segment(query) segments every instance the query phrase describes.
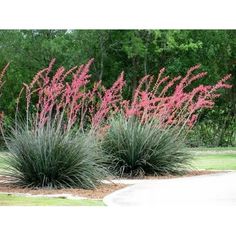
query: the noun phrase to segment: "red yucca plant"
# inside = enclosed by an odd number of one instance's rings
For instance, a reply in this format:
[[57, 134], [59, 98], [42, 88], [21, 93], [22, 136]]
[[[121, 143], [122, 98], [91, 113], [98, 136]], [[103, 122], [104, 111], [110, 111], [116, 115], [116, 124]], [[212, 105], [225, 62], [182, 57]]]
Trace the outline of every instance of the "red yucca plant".
[[32, 81], [29, 85], [25, 84], [27, 105], [27, 121], [29, 118], [29, 109], [32, 102], [32, 96], [37, 94], [38, 100], [36, 107], [36, 124], [42, 126], [52, 117], [59, 120], [66, 117], [64, 121], [64, 126], [69, 130], [74, 124], [78, 124], [82, 130], [87, 122], [94, 128], [101, 128], [108, 118], [119, 112], [124, 114], [125, 117], [138, 117], [143, 124], [153, 118], [157, 119], [162, 126], [170, 125], [179, 126], [177, 125], [192, 127], [195, 123], [200, 109], [213, 107], [215, 98], [220, 96], [218, 90], [222, 88], [229, 88], [232, 86], [226, 83], [229, 79], [231, 75], [227, 75], [214, 85], [200, 85], [192, 90], [188, 88], [193, 82], [206, 76], [207, 72], [193, 73], [201, 66], [199, 65], [190, 68], [184, 77], [179, 76], [172, 78], [168, 76], [163, 76], [165, 68], [161, 69], [157, 78], [147, 75], [141, 79], [136, 89], [133, 98], [125, 101], [122, 97], [122, 90], [125, 84], [124, 75], [123, 71], [111, 88], [107, 89], [103, 86], [101, 81], [95, 82], [91, 87], [90, 80], [89, 68], [93, 60], [91, 60], [85, 65], [78, 67], [74, 67], [67, 71], [64, 67], [60, 67], [53, 76], [50, 77], [55, 60], [51, 61], [48, 67], [38, 72]]

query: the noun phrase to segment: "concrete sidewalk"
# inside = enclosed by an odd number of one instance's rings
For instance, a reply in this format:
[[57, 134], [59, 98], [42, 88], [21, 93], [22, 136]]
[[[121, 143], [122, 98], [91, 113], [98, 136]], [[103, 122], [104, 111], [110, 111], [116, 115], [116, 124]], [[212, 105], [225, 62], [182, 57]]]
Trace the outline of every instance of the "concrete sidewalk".
[[236, 171], [230, 172], [190, 177], [186, 177], [173, 179], [147, 180], [144, 182], [138, 183], [115, 192], [109, 195], [104, 198], [104, 203], [109, 206], [148, 206], [155, 207], [168, 205], [168, 206], [172, 205], [176, 206], [183, 205], [189, 205], [226, 206], [236, 206]]

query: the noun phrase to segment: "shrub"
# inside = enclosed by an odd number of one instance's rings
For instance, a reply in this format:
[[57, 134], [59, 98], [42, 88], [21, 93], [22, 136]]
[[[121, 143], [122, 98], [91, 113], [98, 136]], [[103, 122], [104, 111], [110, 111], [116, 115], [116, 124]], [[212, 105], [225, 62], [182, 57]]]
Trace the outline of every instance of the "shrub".
[[105, 166], [105, 159], [99, 144], [92, 133], [84, 134], [70, 131], [66, 132], [61, 130], [56, 126], [48, 123], [43, 127], [39, 127], [34, 130], [27, 129], [26, 124], [16, 129], [12, 129], [11, 134], [6, 139], [6, 143], [11, 156], [5, 158], [6, 165], [5, 170], [5, 175], [10, 177], [15, 184], [25, 187], [39, 187], [62, 188], [67, 187], [94, 188], [106, 177], [107, 173]]
[[110, 127], [104, 138], [103, 145], [107, 153], [113, 157], [109, 160], [111, 170], [120, 176], [158, 175], [173, 174], [181, 174], [186, 171], [189, 164], [190, 157], [183, 148], [184, 148], [183, 141], [174, 129], [161, 129], [156, 121], [151, 121], [142, 125], [138, 120], [133, 118], [127, 119], [120, 117], [117, 119], [111, 119]]

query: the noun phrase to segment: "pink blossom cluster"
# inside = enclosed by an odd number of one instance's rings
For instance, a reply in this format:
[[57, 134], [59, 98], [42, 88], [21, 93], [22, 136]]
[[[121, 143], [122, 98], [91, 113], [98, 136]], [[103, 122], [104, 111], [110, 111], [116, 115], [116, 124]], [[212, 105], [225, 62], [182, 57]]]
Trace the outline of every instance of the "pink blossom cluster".
[[90, 123], [94, 129], [95, 128], [99, 127], [103, 121], [109, 117], [113, 113], [119, 111], [119, 105], [122, 99], [121, 92], [125, 83], [123, 72], [110, 89], [106, 89], [101, 83], [101, 81], [94, 83], [93, 88], [89, 89], [87, 85], [90, 83], [90, 78], [89, 69], [93, 61], [93, 58], [86, 64], [79, 67], [74, 67], [67, 71], [66, 71], [64, 67], [60, 67], [50, 78], [55, 60], [54, 58], [47, 68], [38, 72], [29, 85], [24, 84], [26, 93], [27, 113], [27, 121], [29, 118], [30, 105], [32, 105], [32, 97], [37, 93], [38, 100], [36, 107], [36, 124], [42, 126], [50, 119], [52, 118], [61, 122], [63, 120], [65, 128], [70, 129], [77, 121], [80, 128], [83, 129], [86, 122]]
[[144, 123], [153, 118], [157, 119], [161, 125], [179, 125], [191, 127], [196, 123], [198, 116], [198, 111], [204, 108], [212, 108], [214, 105], [214, 99], [219, 96], [218, 90], [222, 88], [229, 88], [232, 86], [226, 83], [230, 79], [230, 75], [226, 75], [216, 85], [200, 85], [192, 89], [190, 85], [194, 82], [205, 77], [208, 73], [204, 72], [196, 73], [196, 71], [201, 65], [197, 65], [189, 69], [184, 77], [179, 76], [172, 78], [168, 76], [164, 76], [165, 68], [161, 69], [157, 78], [147, 75], [141, 79], [131, 100], [124, 100], [122, 97], [122, 91], [125, 85], [124, 75], [123, 71], [115, 83], [108, 90], [103, 86], [101, 81], [96, 82], [91, 87], [89, 69], [93, 60], [91, 60], [86, 64], [79, 67], [74, 67], [67, 71], [62, 66], [50, 77], [55, 60], [52, 60], [48, 67], [38, 72], [30, 84], [25, 86], [26, 90], [27, 108], [28, 113], [32, 100], [32, 96], [38, 94], [38, 101], [36, 106], [37, 114], [37, 124], [44, 125], [47, 120], [53, 117], [55, 119], [63, 119], [66, 127], [69, 128], [76, 124], [83, 129], [86, 123], [95, 128], [99, 128], [106, 127], [106, 120], [115, 114], [122, 113], [127, 117], [136, 116]]
[[222, 88], [231, 88], [231, 85], [225, 83], [230, 79], [230, 75], [224, 76], [218, 83], [213, 86], [209, 85], [199, 85], [198, 87], [191, 89], [189, 87], [193, 82], [203, 78], [208, 74], [206, 72], [194, 73], [201, 65], [196, 65], [188, 70], [186, 75], [184, 77], [178, 76], [172, 79], [168, 76], [163, 77], [163, 75], [165, 68], [161, 69], [156, 80], [153, 76], [145, 76], [140, 82], [131, 101], [124, 101], [124, 113], [128, 116], [138, 116], [143, 123], [153, 118], [157, 118], [161, 125], [187, 125], [191, 127], [194, 125], [198, 117], [198, 111], [204, 108], [212, 108], [214, 105], [214, 99], [220, 95], [217, 91]]

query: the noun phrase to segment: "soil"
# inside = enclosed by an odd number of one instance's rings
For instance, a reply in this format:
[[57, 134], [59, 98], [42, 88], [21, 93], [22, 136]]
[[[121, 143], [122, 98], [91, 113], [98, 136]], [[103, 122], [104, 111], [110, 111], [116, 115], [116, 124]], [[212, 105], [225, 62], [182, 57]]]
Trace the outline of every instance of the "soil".
[[[34, 195], [43, 194], [47, 195], [52, 194], [70, 194], [74, 196], [87, 197], [85, 198], [94, 199], [102, 199], [107, 195], [115, 191], [123, 188], [129, 185], [124, 184], [117, 184], [113, 183], [105, 184], [102, 185], [93, 190], [87, 190], [74, 188], [72, 189], [69, 188], [65, 189], [48, 189], [46, 188], [42, 189], [20, 188], [8, 183], [7, 182], [7, 178], [3, 176], [0, 176], [0, 192], [3, 193], [3, 192], [8, 193], [25, 193]], [[216, 173], [216, 171], [192, 171], [182, 176], [184, 177], [189, 176], [194, 176], [207, 174]], [[181, 176], [173, 176], [170, 175], [166, 176], [146, 176], [141, 179], [167, 179], [179, 177]], [[134, 178], [132, 179], [136, 179], [138, 178]]]
[[[44, 188], [38, 189], [24, 188], [20, 188], [13, 185], [1, 182], [0, 183], [0, 192], [2, 193], [6, 192], [7, 193], [22, 193], [35, 195], [39, 195], [62, 194], [70, 194], [74, 196], [78, 196], [87, 198], [92, 199], [102, 199], [107, 195], [115, 191], [127, 186], [128, 185], [120, 184], [104, 184], [100, 186], [93, 190], [81, 189], [77, 188], [57, 189], [50, 189]], [[1, 181], [3, 179], [1, 178], [0, 178]]]

